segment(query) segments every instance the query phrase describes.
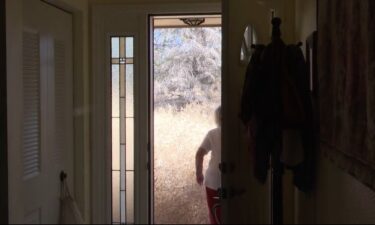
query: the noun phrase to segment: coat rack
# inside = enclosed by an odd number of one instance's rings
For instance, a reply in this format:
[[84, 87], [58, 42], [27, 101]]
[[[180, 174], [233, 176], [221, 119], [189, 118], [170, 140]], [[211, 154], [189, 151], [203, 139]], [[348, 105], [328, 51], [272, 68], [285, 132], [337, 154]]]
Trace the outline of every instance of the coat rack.
[[[283, 224], [283, 179], [284, 169], [282, 164], [280, 160], [281, 156], [281, 151], [276, 149], [272, 152], [271, 157], [271, 165], [272, 169], [271, 171], [272, 175], [271, 180], [271, 214], [272, 224]], [[281, 39], [281, 33], [280, 26], [282, 22], [281, 19], [276, 17], [272, 19], [272, 43], [275, 49], [279, 49], [285, 46], [285, 45]], [[282, 141], [280, 136], [279, 146], [280, 150], [282, 147]]]
[[[270, 160], [271, 162], [271, 174], [272, 172], [271, 179], [271, 224], [283, 224], [283, 181], [284, 167], [280, 160], [281, 156], [282, 142], [282, 135], [280, 135], [276, 149], [272, 151]], [[281, 49], [285, 47], [285, 45], [281, 38], [281, 32], [280, 27], [282, 22], [280, 18], [276, 17], [272, 19], [272, 34], [271, 43], [272, 47], [276, 53]], [[281, 67], [281, 63], [277, 61], [277, 57], [275, 57], [276, 67]], [[298, 42], [297, 46], [301, 46], [303, 44]], [[252, 48], [256, 48], [258, 45], [252, 45]]]
[[[283, 176], [285, 167], [281, 160], [282, 153], [286, 152], [284, 160], [286, 167], [293, 172], [293, 184], [302, 191], [307, 192], [313, 190], [314, 157], [313, 112], [308, 83], [308, 68], [301, 49], [302, 43], [286, 45], [282, 39], [280, 27], [282, 22], [280, 18], [272, 18], [272, 42], [267, 45], [253, 45], [254, 53], [248, 67], [241, 103], [241, 118], [244, 124], [252, 129], [251, 133], [255, 132], [256, 145], [254, 149], [254, 175], [262, 185], [266, 183], [268, 174], [271, 167], [271, 224], [283, 224]], [[294, 160], [288, 160], [288, 155], [295, 153], [287, 151], [291, 149], [284, 149], [283, 137], [291, 131], [296, 131], [300, 133], [301, 149], [304, 155], [298, 163]], [[255, 119], [257, 126], [251, 123], [251, 119]]]

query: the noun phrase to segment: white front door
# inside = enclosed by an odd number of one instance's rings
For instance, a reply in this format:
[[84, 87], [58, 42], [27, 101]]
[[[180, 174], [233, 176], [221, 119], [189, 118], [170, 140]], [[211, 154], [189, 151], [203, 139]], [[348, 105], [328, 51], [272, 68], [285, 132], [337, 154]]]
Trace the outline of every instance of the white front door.
[[253, 166], [251, 162], [251, 154], [247, 148], [247, 144], [243, 141], [246, 134], [245, 130], [238, 117], [239, 114], [240, 102], [247, 65], [241, 65], [240, 60], [240, 48], [246, 27], [250, 25], [254, 28], [256, 34], [257, 44], [268, 44], [271, 39], [271, 15], [272, 9], [279, 9], [272, 1], [258, 1], [238, 0], [236, 1], [224, 1], [223, 24], [223, 38], [224, 42], [223, 51], [223, 98], [223, 144], [222, 161], [227, 164], [228, 172], [223, 175], [223, 187], [227, 194], [226, 198], [223, 202], [223, 221], [226, 223], [236, 223], [240, 224], [247, 223], [266, 223], [270, 222], [270, 182], [264, 185], [259, 184], [255, 179], [253, 175]]
[[22, 178], [20, 184], [22, 193], [11, 193], [22, 196], [22, 204], [17, 205], [23, 214], [18, 216], [20, 222], [37, 224], [58, 223], [59, 213], [60, 182], [59, 177], [61, 171], [65, 171], [68, 175], [68, 181], [72, 194], [74, 177], [73, 162], [73, 95], [72, 83], [73, 81], [72, 50], [72, 15], [38, 0], [23, 0], [23, 41], [22, 45], [23, 53], [23, 84], [22, 145], [21, 158], [22, 166], [19, 171]]
[[[253, 166], [251, 160], [251, 154], [246, 145], [244, 139], [246, 132], [238, 117], [241, 95], [246, 72], [246, 66], [239, 63], [240, 55], [239, 57], [241, 43], [245, 29], [249, 25], [253, 26], [257, 35], [258, 44], [269, 44], [271, 41], [271, 32], [272, 28], [271, 23], [272, 12], [283, 21], [281, 26], [282, 36], [283, 40], [287, 43], [294, 43], [294, 13], [291, 1], [287, 0], [283, 1], [265, 0], [258, 1], [240, 0], [235, 1], [223, 1], [223, 19], [224, 29], [223, 38], [224, 42], [223, 51], [223, 108], [223, 162], [230, 164], [235, 166], [233, 170], [223, 176], [223, 185], [226, 189], [228, 194], [228, 198], [224, 203], [223, 214], [225, 223], [245, 223], [256, 224], [271, 223], [271, 181], [262, 186], [253, 176]], [[284, 202], [291, 204], [294, 200], [289, 196], [293, 196], [294, 189], [290, 182], [284, 182]], [[284, 211], [290, 213], [293, 207], [284, 207]], [[269, 179], [272, 173], [269, 173]], [[286, 191], [292, 194], [286, 194]]]

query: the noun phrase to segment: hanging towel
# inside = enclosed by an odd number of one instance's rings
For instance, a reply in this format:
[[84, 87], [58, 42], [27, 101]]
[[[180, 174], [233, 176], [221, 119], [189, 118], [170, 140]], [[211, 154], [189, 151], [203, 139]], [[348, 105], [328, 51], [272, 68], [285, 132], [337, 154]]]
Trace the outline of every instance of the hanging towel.
[[59, 224], [84, 224], [84, 222], [79, 209], [75, 201], [71, 195], [66, 181], [66, 175], [64, 175], [64, 177], [61, 182], [61, 190], [60, 205], [60, 209]]

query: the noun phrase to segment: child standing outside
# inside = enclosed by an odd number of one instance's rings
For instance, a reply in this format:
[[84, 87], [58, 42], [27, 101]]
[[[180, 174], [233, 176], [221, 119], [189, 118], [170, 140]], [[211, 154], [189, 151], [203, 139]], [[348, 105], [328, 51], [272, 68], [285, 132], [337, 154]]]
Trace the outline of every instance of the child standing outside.
[[[214, 215], [214, 207], [221, 202], [218, 200], [219, 194], [218, 189], [221, 188], [221, 174], [219, 169], [219, 165], [221, 161], [221, 123], [222, 119], [221, 110], [220, 106], [215, 112], [215, 121], [218, 127], [210, 131], [209, 131], [200, 147], [197, 152], [196, 157], [196, 175], [197, 183], [202, 186], [205, 185], [206, 189], [207, 196], [207, 200], [209, 209], [210, 220], [211, 224], [218, 224], [217, 218], [220, 219], [221, 217], [221, 207], [215, 209], [216, 215]], [[203, 172], [203, 164], [205, 156], [211, 151], [211, 157], [208, 168], [204, 177]]]

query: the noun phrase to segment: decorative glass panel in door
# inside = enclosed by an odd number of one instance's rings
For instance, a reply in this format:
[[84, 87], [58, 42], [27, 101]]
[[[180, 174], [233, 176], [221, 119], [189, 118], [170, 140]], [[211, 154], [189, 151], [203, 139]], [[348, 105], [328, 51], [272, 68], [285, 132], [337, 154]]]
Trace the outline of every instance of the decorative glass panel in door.
[[134, 224], [134, 81], [134, 37], [123, 36], [121, 37], [111, 37], [111, 59], [112, 93], [112, 181], [112, 224]]

